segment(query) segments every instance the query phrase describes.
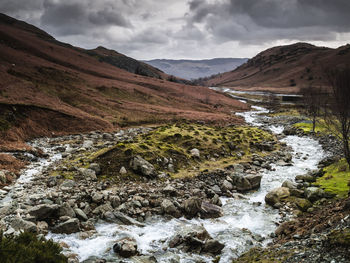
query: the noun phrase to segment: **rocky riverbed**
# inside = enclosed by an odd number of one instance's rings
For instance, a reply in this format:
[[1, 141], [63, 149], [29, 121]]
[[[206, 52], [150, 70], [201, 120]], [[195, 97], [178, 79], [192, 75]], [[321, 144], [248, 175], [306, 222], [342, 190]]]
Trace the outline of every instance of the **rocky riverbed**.
[[[61, 243], [70, 262], [138, 262], [212, 262], [215, 258], [220, 262], [229, 262], [253, 246], [263, 246], [272, 241], [276, 227], [299, 211], [310, 208], [311, 203], [327, 196], [318, 189], [312, 189], [307, 178], [317, 176], [314, 170], [325, 155], [320, 144], [314, 139], [299, 135], [282, 135], [284, 127], [295, 120], [268, 118], [258, 115], [268, 111], [257, 107], [255, 111], [242, 114], [248, 123], [273, 132], [281, 141], [277, 150], [264, 143], [263, 154], [252, 154], [249, 160], [235, 164], [227, 164], [225, 168], [199, 172], [196, 177], [174, 179], [165, 173], [156, 173], [154, 166], [140, 156], [135, 156], [130, 163], [130, 167], [123, 167], [119, 173], [132, 169], [143, 175], [144, 180], [139, 181], [127, 180], [115, 184], [112, 180], [100, 178], [101, 168], [98, 163], [90, 163], [81, 167], [66, 167], [65, 160], [89, 150], [95, 152], [114, 145], [118, 142], [133, 141], [138, 135], [150, 133], [150, 128], [131, 129], [114, 133], [94, 133], [49, 139], [37, 139], [31, 146], [41, 148], [44, 157], [27, 156], [31, 163], [14, 185], [4, 188], [1, 192], [0, 227], [8, 234], [13, 234], [21, 230], [33, 231], [53, 239]], [[74, 173], [74, 179], [61, 175], [61, 170], [66, 174]], [[192, 158], [201, 153], [191, 150]], [[167, 168], [172, 161], [167, 159]], [[301, 176], [294, 182], [296, 175]]]

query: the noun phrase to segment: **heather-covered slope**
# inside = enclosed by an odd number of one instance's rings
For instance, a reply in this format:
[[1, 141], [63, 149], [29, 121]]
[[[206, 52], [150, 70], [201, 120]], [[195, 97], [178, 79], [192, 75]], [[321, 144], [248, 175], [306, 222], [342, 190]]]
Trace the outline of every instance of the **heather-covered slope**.
[[297, 43], [292, 45], [274, 47], [260, 53], [233, 71], [218, 75], [208, 80], [205, 84], [209, 86], [223, 86], [255, 90], [272, 90], [284, 92], [296, 92], [299, 88], [312, 85], [315, 86], [323, 86], [328, 85], [324, 76], [324, 70], [329, 67], [335, 67], [339, 66], [350, 65], [350, 45], [343, 46], [335, 49], [320, 47], [305, 43]]
[[[231, 114], [231, 110], [238, 110], [248, 107], [243, 104], [228, 97], [203, 87], [188, 86], [166, 81], [167, 75], [147, 65], [140, 73], [147, 76], [142, 76], [128, 72], [117, 67], [108, 57], [119, 53], [101, 48], [91, 51], [75, 47], [58, 41], [43, 31], [33, 26], [0, 14], [0, 125], [2, 145], [9, 141], [16, 142], [30, 138], [47, 135], [79, 132], [93, 130], [109, 130], [119, 127], [142, 124], [151, 124], [180, 119], [202, 120], [217, 122], [223, 122], [238, 121]], [[122, 55], [124, 61], [123, 65], [132, 69], [137, 64], [134, 59], [130, 66], [126, 56]], [[148, 68], [147, 75], [143, 70]]]

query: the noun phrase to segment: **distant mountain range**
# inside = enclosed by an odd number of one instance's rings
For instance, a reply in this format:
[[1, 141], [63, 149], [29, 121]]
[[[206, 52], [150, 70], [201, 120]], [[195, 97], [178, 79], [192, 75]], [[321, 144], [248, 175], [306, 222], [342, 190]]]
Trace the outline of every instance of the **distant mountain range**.
[[206, 77], [216, 74], [233, 70], [237, 67], [244, 63], [249, 59], [246, 58], [213, 58], [215, 59], [201, 60], [177, 60], [163, 59], [159, 59], [144, 61], [146, 63], [161, 70], [170, 75], [185, 79], [190, 80]]
[[350, 45], [345, 45], [335, 49], [331, 48], [315, 46], [307, 43], [297, 43], [290, 45], [278, 46], [265, 50], [249, 60], [244, 64], [232, 71], [217, 75], [201, 83], [202, 85], [213, 86], [235, 87], [237, 89], [260, 90], [282, 92], [297, 92], [301, 87], [318, 86], [327, 86], [328, 83], [325, 77], [325, 72], [326, 68], [345, 67], [350, 67]]

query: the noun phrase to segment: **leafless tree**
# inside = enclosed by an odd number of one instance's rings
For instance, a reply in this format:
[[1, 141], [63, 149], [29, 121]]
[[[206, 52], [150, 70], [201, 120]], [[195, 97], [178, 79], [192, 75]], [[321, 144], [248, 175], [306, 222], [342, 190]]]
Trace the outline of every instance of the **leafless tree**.
[[317, 117], [319, 117], [321, 112], [321, 106], [323, 106], [324, 94], [324, 92], [322, 88], [310, 87], [305, 87], [300, 90], [301, 95], [303, 95], [303, 105], [305, 109], [306, 113], [306, 115], [310, 117], [312, 121], [312, 131], [315, 132]]
[[327, 103], [325, 105], [325, 120], [329, 128], [333, 129], [335, 135], [339, 137], [342, 142], [343, 146], [343, 153], [346, 160], [350, 168], [350, 150], [349, 146], [350, 126], [350, 68], [344, 68], [342, 69], [337, 69], [327, 70], [326, 73], [327, 79], [331, 88]]

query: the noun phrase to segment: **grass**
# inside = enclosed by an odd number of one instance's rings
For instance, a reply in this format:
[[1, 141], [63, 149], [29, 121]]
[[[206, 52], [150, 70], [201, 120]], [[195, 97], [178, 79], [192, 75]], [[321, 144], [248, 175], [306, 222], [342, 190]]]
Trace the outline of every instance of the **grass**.
[[[327, 126], [324, 120], [319, 120], [316, 122], [315, 131], [316, 132], [327, 134], [330, 134], [331, 132]], [[312, 130], [313, 125], [311, 121], [309, 122], [301, 122], [294, 124], [294, 127], [301, 129], [306, 133], [310, 133]]]
[[325, 175], [317, 179], [316, 184], [317, 184], [326, 191], [336, 195], [339, 198], [346, 198], [350, 189], [348, 185], [350, 178], [350, 172], [348, 168], [347, 163], [345, 159], [341, 159], [341, 160], [325, 168], [324, 167]]

